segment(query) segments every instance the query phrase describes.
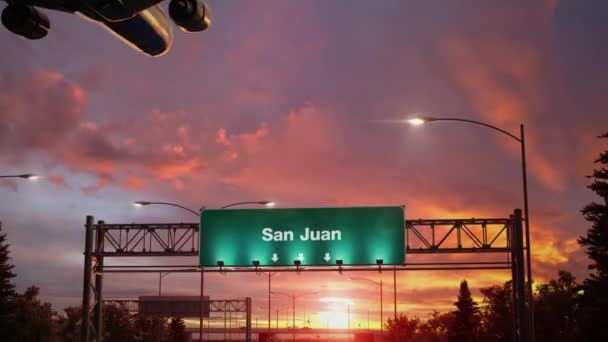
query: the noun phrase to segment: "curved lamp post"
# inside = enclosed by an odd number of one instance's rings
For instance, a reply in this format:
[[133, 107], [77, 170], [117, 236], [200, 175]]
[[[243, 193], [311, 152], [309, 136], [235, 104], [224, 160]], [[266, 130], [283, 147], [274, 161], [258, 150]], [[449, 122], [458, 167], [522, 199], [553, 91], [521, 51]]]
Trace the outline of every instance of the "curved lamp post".
[[[156, 204], [157, 205], [165, 205], [177, 207], [183, 209], [192, 213], [200, 217], [200, 213], [188, 208], [174, 203], [164, 202], [137, 201], [132, 203], [136, 206], [144, 206]], [[275, 206], [275, 202], [267, 201], [247, 201], [243, 202], [238, 202], [226, 205], [220, 208], [225, 209], [231, 207], [239, 205], [250, 204], [254, 204], [263, 205], [269, 207]], [[205, 208], [203, 207], [201, 210]]]
[[244, 202], [240, 202], [234, 203], [221, 207], [221, 209], [225, 209], [231, 207], [239, 205], [252, 204], [262, 205], [268, 207], [273, 207], [276, 205], [275, 202], [269, 201], [246, 201]]
[[[200, 213], [181, 205], [173, 203], [165, 202], [136, 201], [132, 203], [136, 206], [159, 205], [165, 205], [177, 207], [187, 211], [196, 215], [200, 218]], [[202, 340], [203, 332], [203, 300], [204, 278], [204, 273], [205, 272], [201, 271], [200, 293], [201, 299], [201, 309], [199, 335], [199, 340], [203, 341]], [[263, 205], [269, 207], [275, 206], [275, 202], [267, 201], [246, 201], [242, 202], [238, 202], [226, 205], [220, 208], [225, 209], [231, 207], [239, 205], [250, 204], [254, 204]], [[201, 211], [206, 207], [202, 206]]]
[[383, 284], [382, 280], [378, 281], [366, 278], [358, 278], [354, 277], [356, 278], [348, 278], [348, 280], [354, 281], [352, 280], [367, 281], [379, 286], [380, 292], [380, 330], [383, 331]]
[[136, 206], [158, 205], [165, 205], [177, 207], [183, 209], [192, 213], [198, 216], [200, 216], [200, 214], [193, 210], [183, 206], [177, 204], [166, 202], [158, 202], [140, 201], [136, 201], [132, 203]]
[[427, 123], [441, 121], [450, 121], [463, 122], [483, 126], [499, 132], [511, 138], [520, 144], [523, 187], [524, 212], [525, 220], [525, 233], [527, 257], [526, 260], [528, 283], [527, 285], [528, 289], [529, 319], [529, 327], [531, 339], [534, 340], [534, 314], [533, 301], [532, 282], [531, 259], [530, 228], [530, 224], [528, 204], [527, 177], [526, 163], [525, 144], [524, 125], [520, 123], [520, 136], [518, 137], [502, 129], [489, 124], [473, 120], [458, 118], [430, 117], [417, 117], [406, 120], [408, 123], [415, 126], [419, 126]]
[[21, 178], [31, 180], [36, 180], [40, 178], [40, 176], [33, 174], [19, 174], [17, 175], [0, 175], [0, 178]]
[[274, 294], [283, 295], [289, 297], [292, 299], [292, 338], [295, 342], [295, 328], [296, 330], [295, 323], [295, 299], [306, 295], [317, 295], [321, 293], [319, 292], [310, 292], [298, 294], [289, 294], [281, 292], [271, 292], [269, 293]]

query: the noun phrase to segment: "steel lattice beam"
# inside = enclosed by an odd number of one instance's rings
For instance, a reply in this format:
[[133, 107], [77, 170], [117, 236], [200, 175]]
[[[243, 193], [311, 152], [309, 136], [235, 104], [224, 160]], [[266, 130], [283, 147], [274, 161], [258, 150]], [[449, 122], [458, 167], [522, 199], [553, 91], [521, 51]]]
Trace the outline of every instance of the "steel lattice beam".
[[[404, 246], [407, 254], [440, 253], [497, 253], [509, 251], [508, 238], [509, 219], [436, 219], [434, 220], [420, 220], [406, 221], [407, 246]], [[93, 226], [94, 230], [104, 230], [104, 242], [103, 257], [149, 257], [172, 256], [198, 256], [199, 227], [198, 223], [169, 223], [165, 224], [98, 224]]]

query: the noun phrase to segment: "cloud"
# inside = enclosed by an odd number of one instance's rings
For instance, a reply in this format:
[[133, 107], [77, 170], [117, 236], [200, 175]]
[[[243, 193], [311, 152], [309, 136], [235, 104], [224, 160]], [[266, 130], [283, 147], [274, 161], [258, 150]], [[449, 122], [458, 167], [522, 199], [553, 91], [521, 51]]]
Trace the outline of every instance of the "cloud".
[[46, 179], [50, 182], [58, 186], [59, 187], [67, 187], [64, 176], [59, 175], [48, 175], [50, 176], [45, 176], [45, 180]]

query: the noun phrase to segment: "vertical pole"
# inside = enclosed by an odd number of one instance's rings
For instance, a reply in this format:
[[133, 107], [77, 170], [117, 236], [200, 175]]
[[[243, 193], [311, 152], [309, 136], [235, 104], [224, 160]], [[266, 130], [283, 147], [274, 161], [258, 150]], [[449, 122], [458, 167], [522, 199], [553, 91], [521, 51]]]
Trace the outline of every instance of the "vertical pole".
[[381, 333], [383, 330], [383, 294], [383, 289], [382, 280], [380, 280], [380, 327]]
[[276, 315], [276, 328], [278, 331], [279, 325], [279, 309], [277, 306]]
[[[247, 310], [246, 319], [246, 342], [251, 342], [251, 335], [252, 331], [251, 327], [252, 309], [252, 305], [251, 298], [247, 296], [246, 301], [246, 306]], [[256, 328], [257, 326], [257, 318], [256, 320]]]
[[94, 216], [86, 216], [85, 235], [84, 267], [83, 292], [82, 312], [81, 335], [81, 342], [89, 342], [90, 338], [90, 310], [89, 312], [91, 287], [90, 285], [91, 277], [92, 255], [92, 244]]
[[205, 303], [204, 302], [204, 270], [205, 269], [201, 268], [200, 273], [200, 300], [201, 302], [200, 307], [199, 328], [199, 340], [202, 341], [203, 339], [203, 320]]
[[347, 304], [347, 328], [350, 329], [350, 304]]
[[162, 280], [162, 272], [159, 272], [159, 281], [158, 294], [159, 298], [161, 296]]
[[370, 327], [370, 311], [368, 307], [367, 318], [367, 328], [369, 331]]
[[295, 295], [292, 295], [292, 309], [293, 307], [292, 316], [292, 338], [294, 342], [295, 340]]
[[103, 331], [103, 277], [104, 259], [103, 252], [104, 248], [105, 230], [103, 229], [104, 221], [98, 221], [98, 225], [96, 233], [96, 243], [95, 252], [97, 259], [97, 271], [95, 274], [95, 296], [96, 300], [95, 313], [95, 323], [96, 341], [98, 342], [102, 341]]
[[531, 252], [530, 229], [530, 217], [528, 205], [527, 177], [526, 164], [525, 139], [524, 129], [524, 125], [520, 124], [520, 140], [521, 146], [522, 168], [523, 187], [524, 197], [525, 232], [526, 261], [527, 275], [527, 284], [529, 324], [530, 341], [534, 342], [535, 337], [534, 330], [535, 326], [534, 319], [534, 306], [531, 264]]
[[508, 230], [509, 243], [511, 263], [512, 283], [512, 314], [513, 332], [514, 336], [513, 341], [516, 342], [520, 342], [521, 341], [519, 329], [519, 306], [517, 305], [519, 298], [517, 291], [517, 274], [516, 270], [517, 260], [515, 236], [515, 220], [514, 215], [510, 215], [510, 226]]
[[226, 312], [227, 314], [226, 307], [226, 303], [224, 303], [224, 330], [223, 328], [224, 334], [224, 342], [226, 339], [226, 332], [227, 328], [226, 323], [227, 323], [226, 318]]
[[[271, 326], [271, 272], [268, 272], [268, 329], [270, 332]], [[277, 317], [277, 321], [278, 323], [278, 319]]]
[[393, 278], [394, 292], [394, 321], [396, 324], [397, 316], [397, 288], [396, 283], [397, 285], [396, 274], [396, 266], [394, 266]]
[[515, 267], [516, 277], [513, 282], [516, 282], [517, 296], [517, 300], [514, 304], [518, 312], [518, 320], [520, 341], [525, 342], [530, 341], [529, 330], [528, 331], [529, 316], [526, 311], [526, 305], [525, 301], [526, 297], [525, 284], [524, 261], [523, 254], [523, 244], [522, 221], [522, 213], [520, 209], [516, 209], [514, 213], [514, 249], [516, 264], [511, 267]]

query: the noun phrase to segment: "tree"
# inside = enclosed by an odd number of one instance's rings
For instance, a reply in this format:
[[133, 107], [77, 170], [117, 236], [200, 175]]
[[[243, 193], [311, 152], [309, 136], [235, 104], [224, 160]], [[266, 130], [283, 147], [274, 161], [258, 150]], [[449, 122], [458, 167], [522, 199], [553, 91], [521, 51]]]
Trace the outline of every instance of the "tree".
[[136, 337], [136, 342], [159, 342], [163, 340], [162, 337], [166, 335], [167, 323], [167, 319], [163, 317], [149, 317], [141, 315], [137, 315], [135, 322], [135, 328], [137, 332]]
[[180, 317], [175, 317], [171, 319], [171, 320], [168, 326], [168, 330], [167, 335], [166, 342], [186, 342], [187, 340], [186, 326], [184, 320]]
[[512, 295], [512, 281], [508, 281], [502, 286], [494, 285], [480, 290], [484, 297], [483, 301], [484, 305], [482, 311], [481, 317], [483, 330], [481, 334], [481, 340], [486, 341], [512, 341], [514, 335], [513, 326]]
[[43, 342], [52, 340], [54, 336], [54, 320], [55, 314], [50, 303], [46, 302], [42, 302], [38, 299], [39, 291], [39, 287], [33, 286], [27, 289], [23, 295], [16, 296], [14, 306], [15, 310], [14, 331], [14, 336], [10, 338], [6, 341], [17, 341], [21, 342], [34, 341], [38, 341]]
[[57, 334], [60, 340], [66, 342], [76, 342], [80, 341], [81, 326], [82, 316], [82, 311], [81, 306], [69, 306], [64, 309], [64, 313], [58, 316], [58, 329]]
[[418, 327], [420, 323], [419, 319], [415, 317], [410, 319], [404, 314], [399, 314], [394, 320], [389, 318], [387, 322], [387, 329], [389, 333], [390, 337], [390, 341], [399, 342], [407, 342], [412, 341], [416, 333]]
[[12, 305], [15, 295], [15, 288], [12, 279], [17, 275], [13, 272], [14, 266], [9, 263], [10, 259], [9, 245], [6, 241], [6, 234], [2, 234], [2, 225], [0, 221], [0, 340], [7, 340], [11, 333], [14, 329], [13, 324], [13, 310]]
[[429, 316], [428, 320], [420, 325], [418, 329], [418, 333], [414, 341], [429, 342], [446, 342], [448, 337], [448, 329], [452, 324], [454, 314], [451, 312], [441, 314], [437, 311], [433, 311]]
[[477, 341], [477, 334], [480, 323], [479, 309], [477, 303], [473, 300], [466, 280], [463, 280], [460, 285], [460, 290], [458, 296], [458, 300], [453, 304], [458, 308], [454, 312], [454, 319], [453, 324], [450, 328], [448, 334], [448, 340], [462, 342], [473, 341]]
[[126, 305], [112, 305], [104, 305], [104, 322], [103, 333], [104, 341], [114, 341], [129, 342], [136, 341], [136, 335], [137, 331], [135, 327], [134, 320]]
[[535, 299], [535, 325], [536, 341], [562, 341], [564, 342], [577, 340], [578, 326], [577, 318], [578, 312], [578, 292], [580, 287], [576, 282], [574, 276], [569, 272], [560, 270], [558, 273], [558, 280], [552, 280], [547, 284], [541, 284], [537, 286], [538, 294]]
[[[595, 163], [600, 165], [589, 178], [593, 180], [588, 188], [601, 198], [601, 201], [589, 203], [582, 209], [582, 213], [586, 220], [591, 222], [591, 227], [587, 232], [586, 236], [579, 237], [578, 241], [581, 246], [586, 247], [586, 253], [592, 262], [589, 268], [592, 272], [583, 284], [584, 295], [582, 296], [581, 307], [583, 317], [581, 318], [582, 330], [587, 340], [608, 341], [608, 325], [604, 322], [608, 314], [608, 149], [600, 154]], [[608, 138], [608, 132], [600, 136], [600, 138]]]

